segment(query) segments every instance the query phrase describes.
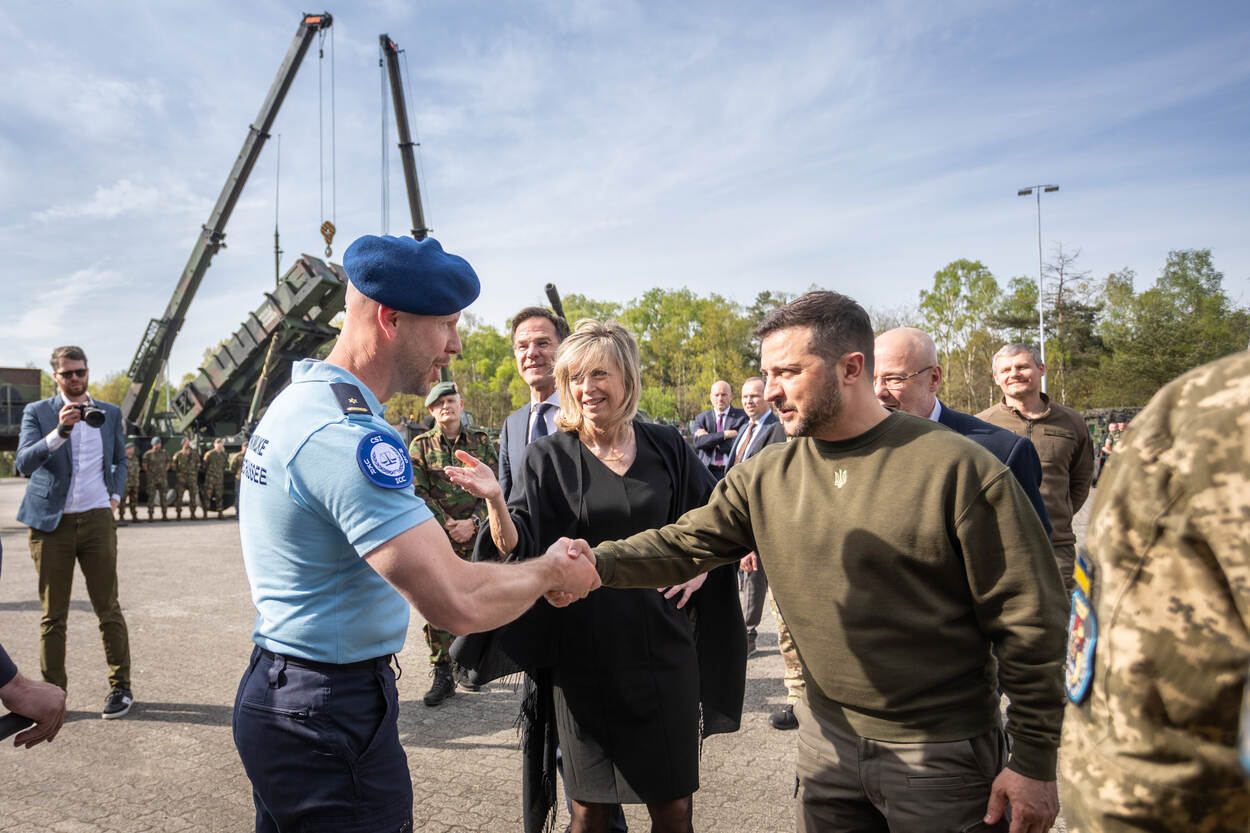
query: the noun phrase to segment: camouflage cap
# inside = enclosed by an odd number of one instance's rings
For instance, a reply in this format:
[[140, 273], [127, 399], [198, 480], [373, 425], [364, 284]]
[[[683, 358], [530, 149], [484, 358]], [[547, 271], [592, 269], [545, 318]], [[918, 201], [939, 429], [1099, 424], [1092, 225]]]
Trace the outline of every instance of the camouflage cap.
[[430, 391], [425, 400], [425, 406], [428, 408], [432, 407], [435, 402], [442, 397], [453, 394], [458, 394], [458, 390], [455, 383], [451, 381], [441, 381], [433, 386]]

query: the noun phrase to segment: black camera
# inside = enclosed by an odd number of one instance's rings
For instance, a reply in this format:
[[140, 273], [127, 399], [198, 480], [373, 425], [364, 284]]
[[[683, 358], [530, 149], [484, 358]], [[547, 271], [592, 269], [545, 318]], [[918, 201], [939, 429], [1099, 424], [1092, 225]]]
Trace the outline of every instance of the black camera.
[[80, 413], [81, 419], [89, 426], [97, 429], [103, 426], [106, 421], [106, 414], [104, 410], [90, 403], [78, 403], [76, 406]]

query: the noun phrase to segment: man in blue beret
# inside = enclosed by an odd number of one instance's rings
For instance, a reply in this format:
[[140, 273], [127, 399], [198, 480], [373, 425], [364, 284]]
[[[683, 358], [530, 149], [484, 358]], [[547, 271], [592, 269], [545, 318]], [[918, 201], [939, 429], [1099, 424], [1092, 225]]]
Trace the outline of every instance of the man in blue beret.
[[459, 634], [488, 630], [516, 618], [548, 591], [561, 588], [581, 597], [599, 583], [594, 569], [561, 539], [541, 558], [520, 564], [472, 563], [459, 559], [430, 509], [414, 494], [412, 465], [401, 439], [384, 419], [381, 402], [399, 392], [422, 396], [461, 346], [456, 328], [461, 311], [479, 295], [479, 279], [465, 259], [444, 252], [437, 240], [367, 236], [354, 241], [343, 257], [349, 282], [342, 332], [326, 361], [296, 361], [289, 386], [274, 400], [248, 442], [241, 469], [239, 503], [241, 545], [256, 612], [252, 656], [238, 688], [233, 717], [234, 740], [253, 789], [257, 831], [297, 830], [315, 821], [321, 830], [404, 830], [412, 826], [412, 787], [397, 729], [397, 693], [390, 660], [403, 646], [412, 604], [431, 625]]

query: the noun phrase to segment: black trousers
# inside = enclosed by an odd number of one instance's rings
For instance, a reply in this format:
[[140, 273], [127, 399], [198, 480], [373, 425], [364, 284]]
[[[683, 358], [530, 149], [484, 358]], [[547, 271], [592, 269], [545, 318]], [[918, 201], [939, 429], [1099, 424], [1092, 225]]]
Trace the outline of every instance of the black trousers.
[[412, 829], [412, 791], [406, 755], [399, 740], [397, 728], [398, 702], [394, 675], [387, 656], [347, 666], [311, 663], [274, 654], [257, 647], [239, 685], [233, 713], [233, 739], [253, 788], [257, 833], [315, 830], [343, 833], [406, 832]]

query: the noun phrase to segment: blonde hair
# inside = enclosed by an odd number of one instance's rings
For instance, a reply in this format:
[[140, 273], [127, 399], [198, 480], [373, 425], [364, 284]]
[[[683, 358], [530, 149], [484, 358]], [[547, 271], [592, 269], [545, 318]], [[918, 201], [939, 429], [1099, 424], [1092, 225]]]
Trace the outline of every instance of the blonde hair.
[[641, 380], [639, 350], [634, 337], [621, 325], [613, 321], [602, 322], [594, 319], [580, 319], [576, 324], [573, 332], [559, 345], [554, 368], [555, 383], [560, 394], [561, 407], [556, 423], [558, 429], [564, 431], [580, 431], [584, 423], [581, 405], [571, 394], [571, 380], [573, 375], [607, 365], [615, 365], [622, 375], [625, 396], [624, 401], [615, 416], [622, 422], [629, 422], [636, 415], [641, 393]]

